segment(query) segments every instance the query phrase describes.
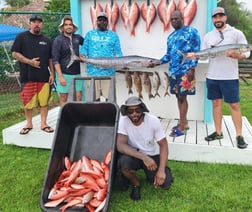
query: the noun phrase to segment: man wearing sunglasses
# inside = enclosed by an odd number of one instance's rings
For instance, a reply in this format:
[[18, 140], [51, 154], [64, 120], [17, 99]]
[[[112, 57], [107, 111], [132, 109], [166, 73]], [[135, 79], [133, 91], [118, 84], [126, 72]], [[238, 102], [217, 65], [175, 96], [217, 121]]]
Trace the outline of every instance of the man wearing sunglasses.
[[[133, 186], [130, 196], [131, 199], [137, 201], [141, 199], [140, 188], [140, 182], [136, 175], [136, 171], [143, 168], [147, 181], [156, 187], [159, 186], [164, 189], [169, 189], [173, 181], [173, 178], [170, 170], [166, 165], [168, 158], [168, 143], [164, 131], [158, 118], [148, 113], [149, 111], [146, 106], [141, 100], [140, 98], [134, 96], [127, 99], [124, 105], [121, 106], [121, 115], [119, 123], [117, 138], [117, 148], [120, 154], [119, 156], [118, 163], [121, 190], [127, 190], [130, 182]], [[157, 144], [159, 147], [159, 151], [157, 151]]]
[[[207, 95], [208, 99], [212, 100], [213, 110], [213, 115], [215, 127], [215, 132], [209, 135], [205, 139], [206, 141], [210, 141], [223, 138], [222, 129], [222, 104], [223, 100], [228, 104], [230, 109], [233, 122], [235, 127], [236, 135], [237, 147], [243, 149], [247, 147], [247, 146], [242, 135], [242, 118], [239, 101], [240, 101], [239, 90], [239, 81], [238, 60], [248, 58], [251, 52], [241, 53], [229, 50], [223, 55], [209, 59], [209, 65], [206, 82], [208, 90], [208, 94]], [[204, 36], [202, 48], [204, 49], [209, 48], [213, 46], [219, 46], [229, 44], [248, 44], [243, 32], [233, 27], [228, 24], [226, 24], [227, 18], [225, 10], [221, 7], [218, 7], [212, 10], [212, 21], [215, 27], [215, 28]]]

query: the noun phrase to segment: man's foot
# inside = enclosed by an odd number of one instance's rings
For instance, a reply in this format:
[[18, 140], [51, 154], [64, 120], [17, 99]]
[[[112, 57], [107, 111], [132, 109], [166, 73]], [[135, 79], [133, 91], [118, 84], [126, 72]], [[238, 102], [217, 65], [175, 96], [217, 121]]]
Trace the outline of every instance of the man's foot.
[[137, 201], [141, 199], [140, 188], [140, 186], [133, 186], [132, 191], [130, 195], [131, 199], [135, 201]]
[[40, 129], [42, 130], [46, 132], [46, 133], [50, 133], [54, 132], [54, 129], [52, 127], [48, 126], [45, 127]]
[[211, 134], [206, 137], [205, 138], [206, 141], [211, 141], [219, 139], [223, 139], [223, 134], [221, 133], [222, 134], [217, 134], [217, 132], [215, 132]]
[[236, 138], [237, 142], [237, 146], [238, 148], [243, 149], [247, 148], [247, 144], [248, 145], [244, 140], [243, 136], [237, 136]]
[[20, 134], [23, 135], [27, 134], [34, 128], [30, 127], [32, 128], [28, 127], [25, 127], [20, 130]]

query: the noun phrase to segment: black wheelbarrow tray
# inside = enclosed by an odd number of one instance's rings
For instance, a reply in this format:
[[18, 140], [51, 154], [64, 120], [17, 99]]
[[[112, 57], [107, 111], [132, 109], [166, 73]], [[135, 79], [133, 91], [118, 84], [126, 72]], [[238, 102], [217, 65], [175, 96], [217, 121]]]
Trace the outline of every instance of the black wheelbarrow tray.
[[[106, 153], [110, 150], [112, 150], [110, 166], [110, 171], [108, 183], [108, 187], [106, 197], [106, 202], [102, 210], [103, 212], [108, 210], [109, 202], [112, 186], [113, 177], [116, 169], [115, 165], [116, 151], [116, 136], [118, 124], [119, 112], [119, 108], [115, 103], [102, 102], [80, 103], [78, 102], [69, 102], [62, 107], [59, 114], [50, 156], [45, 178], [42, 190], [40, 202], [40, 206], [43, 211], [59, 211], [62, 204], [54, 208], [45, 207], [44, 204], [49, 201], [48, 196], [51, 189], [52, 188], [62, 172], [65, 168], [64, 159], [67, 155], [71, 161], [76, 161], [82, 158], [83, 155], [96, 160], [103, 161]], [[70, 207], [65, 211], [89, 211], [85, 208], [77, 207]]]

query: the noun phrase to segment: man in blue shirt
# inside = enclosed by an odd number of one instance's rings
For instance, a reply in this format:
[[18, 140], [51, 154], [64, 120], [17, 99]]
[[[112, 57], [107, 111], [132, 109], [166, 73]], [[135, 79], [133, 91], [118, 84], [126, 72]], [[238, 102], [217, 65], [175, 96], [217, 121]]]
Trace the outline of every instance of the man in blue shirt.
[[200, 37], [197, 30], [193, 28], [188, 26], [184, 26], [183, 16], [180, 11], [176, 10], [171, 15], [171, 24], [175, 30], [168, 36], [167, 43], [167, 51], [165, 55], [161, 58], [162, 63], [169, 63], [169, 70], [168, 70], [170, 85], [170, 92], [176, 95], [178, 105], [179, 113], [179, 124], [173, 127], [170, 136], [174, 137], [184, 135], [186, 129], [189, 129], [187, 121], [187, 114], [188, 108], [187, 95], [195, 95], [195, 68], [197, 65], [197, 60], [192, 60], [186, 59], [185, 61], [181, 52], [187, 53], [188, 52], [198, 52], [200, 49]]
[[[92, 30], [88, 32], [85, 37], [85, 41], [79, 53], [84, 56], [89, 58], [106, 57], [118, 57], [122, 56], [122, 54], [119, 37], [116, 33], [108, 29], [108, 18], [105, 12], [100, 12], [97, 17], [97, 29]], [[88, 64], [86, 66], [86, 72], [88, 76], [111, 76], [115, 75], [115, 69], [101, 68]], [[101, 95], [106, 98], [108, 97], [108, 90], [109, 84], [107, 80], [96, 81], [96, 96], [98, 99]]]

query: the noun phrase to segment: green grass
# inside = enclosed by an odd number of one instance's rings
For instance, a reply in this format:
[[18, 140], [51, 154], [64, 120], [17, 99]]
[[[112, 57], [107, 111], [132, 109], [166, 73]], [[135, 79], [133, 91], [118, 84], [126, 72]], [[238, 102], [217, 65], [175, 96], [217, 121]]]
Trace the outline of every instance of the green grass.
[[[134, 211], [135, 212], [164, 212], [168, 211], [175, 212], [196, 212], [231, 211], [238, 212], [251, 211], [252, 205], [252, 187], [251, 180], [252, 166], [223, 164], [215, 164], [169, 161], [168, 164], [172, 171], [175, 180], [170, 190], [166, 191], [159, 188], [156, 189], [151, 185], [145, 183], [143, 172], [138, 173], [142, 183], [142, 200], [138, 202], [131, 201], [129, 197], [130, 191], [124, 192], [120, 192], [116, 183], [113, 186], [110, 202], [109, 211], [114, 212]], [[7, 212], [37, 212], [41, 211], [39, 203], [43, 184], [45, 178], [50, 152], [49, 150], [30, 148], [25, 148], [9, 145], [2, 145], [2, 133], [0, 139], [0, 211]], [[251, 107], [252, 105], [252, 80], [248, 86], [241, 82], [241, 107], [243, 115], [252, 123]], [[13, 111], [0, 119], [0, 126], [1, 130], [18, 122], [24, 119], [23, 114], [18, 107], [13, 113]], [[224, 113], [229, 114], [227, 106], [225, 104]], [[0, 110], [4, 109], [1, 103]]]

